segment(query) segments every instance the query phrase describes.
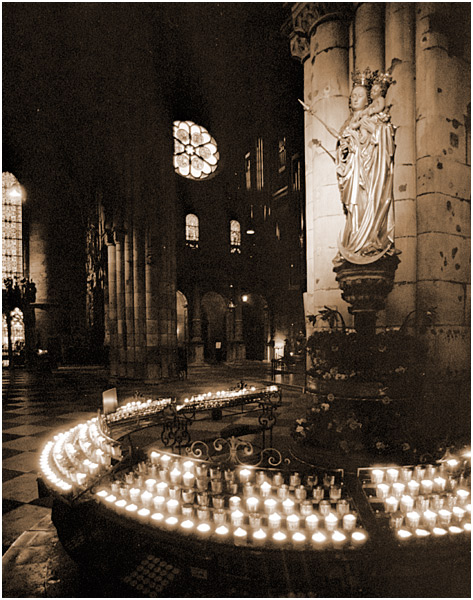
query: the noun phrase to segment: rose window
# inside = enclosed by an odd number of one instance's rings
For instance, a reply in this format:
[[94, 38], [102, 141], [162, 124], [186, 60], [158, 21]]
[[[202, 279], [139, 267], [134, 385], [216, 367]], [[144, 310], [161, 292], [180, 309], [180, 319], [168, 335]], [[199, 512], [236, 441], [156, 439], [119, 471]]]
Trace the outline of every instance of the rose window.
[[216, 143], [214, 139], [205, 128], [196, 124], [191, 121], [175, 121], [173, 126], [174, 148], [174, 171], [184, 177], [196, 180], [202, 180], [212, 175], [215, 171], [218, 165], [219, 155]]

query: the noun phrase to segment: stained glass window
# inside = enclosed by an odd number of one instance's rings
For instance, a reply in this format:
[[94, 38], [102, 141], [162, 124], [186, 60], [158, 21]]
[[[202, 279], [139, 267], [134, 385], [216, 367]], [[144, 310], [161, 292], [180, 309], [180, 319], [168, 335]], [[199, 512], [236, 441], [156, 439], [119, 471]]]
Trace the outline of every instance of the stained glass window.
[[2, 201], [3, 219], [2, 242], [3, 246], [2, 259], [2, 278], [17, 276], [20, 280], [23, 276], [22, 228], [22, 192], [18, 180], [10, 173], [3, 173], [2, 180]]
[[230, 235], [231, 253], [241, 253], [241, 230], [240, 223], [236, 220], [230, 220]]
[[[19, 351], [24, 347], [25, 337], [23, 314], [21, 310], [17, 307], [11, 313], [12, 341], [12, 345], [13, 351]], [[7, 319], [5, 314], [3, 314], [2, 321], [2, 347], [5, 351], [8, 347], [8, 336]]]
[[199, 241], [199, 220], [196, 214], [186, 214], [186, 244], [190, 247], [197, 248]]
[[174, 149], [174, 171], [184, 177], [196, 180], [202, 180], [207, 178], [213, 174], [217, 168], [219, 157], [216, 141], [214, 139], [205, 128], [196, 124], [191, 121], [175, 121], [173, 125]]

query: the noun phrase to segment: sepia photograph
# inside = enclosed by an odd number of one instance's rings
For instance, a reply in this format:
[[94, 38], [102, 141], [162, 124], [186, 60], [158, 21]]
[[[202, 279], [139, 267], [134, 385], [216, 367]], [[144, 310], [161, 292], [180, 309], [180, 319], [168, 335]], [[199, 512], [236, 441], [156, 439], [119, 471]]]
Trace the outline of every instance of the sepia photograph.
[[2, 2], [2, 598], [471, 598], [471, 243], [471, 2]]

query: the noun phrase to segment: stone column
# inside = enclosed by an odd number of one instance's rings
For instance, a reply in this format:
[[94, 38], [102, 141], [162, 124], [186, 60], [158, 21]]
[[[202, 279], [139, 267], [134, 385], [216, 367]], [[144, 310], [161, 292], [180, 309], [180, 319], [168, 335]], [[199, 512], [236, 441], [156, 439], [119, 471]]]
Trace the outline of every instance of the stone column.
[[127, 358], [126, 353], [127, 344], [126, 337], [125, 299], [125, 282], [124, 273], [125, 269], [124, 250], [124, 245], [125, 231], [116, 229], [115, 234], [116, 260], [116, 283], [117, 321], [117, 336], [118, 358], [118, 376], [122, 378], [127, 376], [126, 365]]
[[390, 326], [401, 324], [408, 314], [415, 309], [417, 240], [416, 235], [416, 155], [415, 120], [415, 3], [390, 2], [385, 4], [386, 15], [385, 48], [386, 67], [393, 66], [392, 74], [394, 83], [389, 87], [385, 102], [391, 106], [390, 112], [395, 131], [394, 185], [395, 243], [397, 249], [401, 251], [399, 266], [396, 273], [394, 288], [387, 298], [386, 307], [386, 324]]
[[226, 313], [226, 345], [227, 349], [226, 362], [230, 363], [234, 362], [235, 358], [234, 341], [234, 312], [235, 308], [232, 303], [228, 307]]
[[146, 380], [149, 382], [154, 382], [162, 378], [160, 350], [159, 344], [158, 311], [159, 310], [157, 294], [159, 275], [156, 255], [157, 251], [158, 240], [155, 234], [151, 230], [152, 225], [148, 225], [146, 233], [146, 263], [145, 267], [146, 311], [146, 369], [147, 367]]
[[265, 306], [263, 310], [264, 322], [264, 328], [265, 350], [265, 355], [264, 360], [267, 362], [271, 362], [272, 358], [274, 358], [274, 342], [271, 338], [271, 327], [270, 310], [268, 306]]
[[235, 313], [235, 334], [234, 338], [235, 342], [235, 358], [237, 362], [244, 360], [246, 357], [246, 347], [243, 336], [243, 324], [242, 307], [241, 292], [238, 288], [237, 295]]
[[[469, 57], [458, 56], [453, 50], [445, 29], [439, 26], [438, 4], [433, 2], [420, 2], [416, 5], [416, 97], [417, 233], [417, 307], [419, 311], [435, 307], [435, 324], [424, 333], [429, 350], [431, 377], [436, 378], [449, 372], [453, 374], [470, 373], [468, 318], [466, 312], [469, 306], [470, 208], [470, 167], [466, 163], [465, 117], [469, 100], [470, 65]], [[465, 9], [465, 19], [469, 13]]]
[[117, 329], [117, 298], [116, 279], [117, 275], [116, 260], [116, 252], [115, 239], [112, 231], [108, 230], [106, 236], [108, 263], [108, 317], [106, 326], [108, 330], [109, 344], [109, 354], [110, 376], [115, 379], [118, 375], [118, 352]]
[[125, 288], [125, 314], [126, 336], [126, 374], [128, 378], [135, 378], [135, 356], [134, 297], [133, 264], [133, 239], [134, 227], [130, 219], [126, 227], [126, 233], [124, 243], [124, 266]]
[[140, 379], [145, 378], [146, 346], [146, 309], [145, 286], [145, 242], [143, 228], [135, 221], [133, 228], [133, 283], [134, 305], [134, 338], [135, 368], [135, 376]]
[[201, 321], [201, 299], [199, 287], [196, 285], [193, 290], [192, 305], [191, 342], [191, 360], [193, 365], [200, 365], [204, 364], [204, 347], [202, 338]]
[[355, 23], [355, 68], [363, 72], [368, 66], [372, 70], [384, 70], [384, 11], [385, 3], [365, 3], [359, 3], [356, 10]]
[[[333, 154], [336, 146], [336, 140], [316, 118], [306, 112], [305, 119], [306, 191], [307, 253], [307, 291], [304, 295], [305, 315], [315, 314], [327, 304], [343, 312], [347, 323], [351, 322], [345, 302], [341, 301], [340, 290], [333, 272], [333, 259], [337, 253], [337, 238], [344, 225], [345, 220], [336, 178], [335, 165], [329, 156], [313, 143], [314, 138], [320, 140], [325, 148]], [[304, 100], [319, 117], [332, 128], [339, 130], [348, 115], [348, 96], [350, 92], [348, 67], [349, 25], [341, 13], [318, 15], [309, 29], [309, 50], [304, 63]]]

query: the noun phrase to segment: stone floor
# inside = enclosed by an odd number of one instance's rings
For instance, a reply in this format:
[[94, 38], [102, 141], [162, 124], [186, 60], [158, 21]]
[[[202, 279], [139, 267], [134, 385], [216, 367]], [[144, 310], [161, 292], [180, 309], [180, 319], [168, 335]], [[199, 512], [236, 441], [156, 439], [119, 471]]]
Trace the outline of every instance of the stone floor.
[[[97, 367], [64, 367], [52, 372], [30, 372], [24, 369], [17, 369], [11, 372], [4, 368], [2, 374], [3, 410], [2, 414], [3, 520], [2, 534], [3, 574], [3, 597], [89, 597], [83, 577], [61, 547], [50, 519], [51, 499], [39, 498], [37, 484], [39, 452], [53, 432], [68, 429], [76, 423], [93, 416], [101, 405], [103, 391], [111, 387], [106, 371]], [[187, 380], [150, 386], [138, 386], [136, 382], [117, 386], [119, 403], [123, 403], [137, 391], [147, 394], [179, 397], [189, 394], [232, 387], [242, 380], [250, 384], [270, 383], [269, 365], [260, 363], [248, 363], [242, 366], [217, 365], [210, 367], [190, 368]], [[276, 375], [276, 383], [282, 383], [283, 401], [274, 432], [275, 440], [286, 438], [295, 417], [303, 412], [303, 401], [301, 391], [304, 382], [295, 375]], [[208, 431], [222, 427], [222, 423], [206, 423]], [[247, 423], [248, 417], [236, 417], [232, 422]]]

